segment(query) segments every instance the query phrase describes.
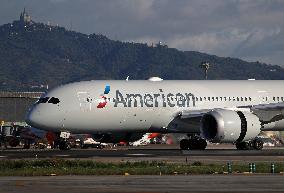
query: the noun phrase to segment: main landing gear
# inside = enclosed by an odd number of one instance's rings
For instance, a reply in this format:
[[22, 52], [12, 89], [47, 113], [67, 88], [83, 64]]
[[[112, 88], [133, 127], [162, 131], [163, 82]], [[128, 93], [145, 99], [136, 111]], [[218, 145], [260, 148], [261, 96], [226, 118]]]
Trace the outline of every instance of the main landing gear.
[[238, 142], [235, 144], [237, 149], [240, 150], [261, 150], [263, 147], [263, 141], [260, 139], [255, 139], [251, 141], [239, 142]]
[[207, 145], [207, 144], [206, 140], [198, 136], [189, 136], [189, 139], [182, 139], [180, 142], [180, 149], [183, 150], [202, 150], [206, 149]]

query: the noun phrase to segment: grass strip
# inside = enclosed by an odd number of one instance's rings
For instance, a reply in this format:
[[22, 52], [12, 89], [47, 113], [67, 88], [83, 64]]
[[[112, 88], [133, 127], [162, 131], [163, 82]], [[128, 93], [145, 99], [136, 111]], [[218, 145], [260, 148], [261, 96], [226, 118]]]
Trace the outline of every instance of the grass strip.
[[[152, 161], [129, 162], [119, 163], [108, 163], [98, 162], [91, 160], [75, 160], [53, 159], [45, 159], [43, 160], [0, 160], [0, 176], [34, 176], [57, 175], [125, 175], [126, 173], [132, 175], [177, 175], [200, 174], [222, 174], [227, 172], [227, 163], [221, 164], [206, 164], [199, 162], [194, 162], [190, 164], [171, 163]], [[255, 173], [271, 173], [271, 163], [265, 162], [257, 162], [256, 165]], [[249, 167], [248, 163], [232, 163], [232, 173], [240, 173], [249, 172]], [[275, 173], [284, 172], [284, 162], [275, 163]]]

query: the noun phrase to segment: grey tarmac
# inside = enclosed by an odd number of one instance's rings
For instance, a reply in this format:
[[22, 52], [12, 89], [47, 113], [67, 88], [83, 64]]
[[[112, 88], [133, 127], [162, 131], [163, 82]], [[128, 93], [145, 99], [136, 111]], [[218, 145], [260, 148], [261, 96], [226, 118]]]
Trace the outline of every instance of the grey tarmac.
[[0, 177], [0, 193], [12, 193], [16, 192], [27, 193], [33, 192], [48, 193], [60, 193], [64, 192], [73, 193], [77, 192], [84, 193], [96, 192], [109, 193], [119, 192], [124, 193], [136, 193], [140, 192], [149, 193], [157, 193], [194, 192], [202, 193], [209, 192], [219, 193], [226, 192], [234, 193], [239, 192], [252, 192], [265, 193], [284, 192], [284, 187], [283, 185], [284, 175], [189, 175], [187, 176], [54, 176], [32, 177]]
[[51, 158], [72, 159], [89, 159], [106, 162], [127, 161], [164, 161], [181, 163], [187, 161], [216, 162], [239, 161], [277, 161], [279, 162], [284, 161], [284, 147], [268, 147], [260, 151], [255, 150], [243, 151], [232, 149], [233, 145], [221, 146], [224, 149], [218, 149], [215, 147], [200, 151], [197, 150], [193, 151], [188, 150], [184, 151], [179, 150], [177, 146], [157, 145], [150, 145], [143, 147], [119, 147], [112, 149], [105, 149], [101, 150], [95, 149], [73, 149], [68, 151], [54, 150], [45, 150], [31, 149], [27, 150], [19, 149], [14, 149], [0, 150], [0, 160], [5, 159], [47, 159]]

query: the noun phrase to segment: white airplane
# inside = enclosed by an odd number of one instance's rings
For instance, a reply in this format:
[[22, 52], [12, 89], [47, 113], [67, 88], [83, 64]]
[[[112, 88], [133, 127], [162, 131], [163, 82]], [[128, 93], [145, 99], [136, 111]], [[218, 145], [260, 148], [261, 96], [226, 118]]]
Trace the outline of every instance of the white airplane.
[[[98, 135], [103, 139], [108, 139], [118, 136], [129, 141], [134, 141], [140, 138], [146, 133], [186, 133], [189, 137], [180, 141], [180, 149], [205, 149], [208, 141], [217, 143], [228, 142], [236, 144], [237, 149], [262, 149], [263, 145], [262, 141], [256, 138], [260, 131], [284, 131], [284, 93], [283, 89], [284, 81], [276, 80], [212, 80], [208, 81], [202, 80], [165, 80], [161, 81], [139, 80], [99, 80], [97, 81], [87, 81], [72, 83], [55, 88], [44, 95], [32, 107], [27, 117], [27, 123], [36, 128], [57, 132], [66, 131], [74, 133], [92, 133]], [[62, 144], [61, 149], [65, 148], [67, 144]]]

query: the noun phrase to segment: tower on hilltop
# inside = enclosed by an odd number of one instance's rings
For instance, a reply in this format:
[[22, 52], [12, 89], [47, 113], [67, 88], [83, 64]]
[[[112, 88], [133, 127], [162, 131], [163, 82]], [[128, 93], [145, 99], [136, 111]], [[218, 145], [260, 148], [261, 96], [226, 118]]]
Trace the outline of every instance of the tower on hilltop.
[[25, 23], [30, 24], [32, 22], [30, 14], [29, 16], [25, 9], [24, 7], [24, 11], [21, 13], [20, 18], [20, 22], [24, 24], [27, 24]]

